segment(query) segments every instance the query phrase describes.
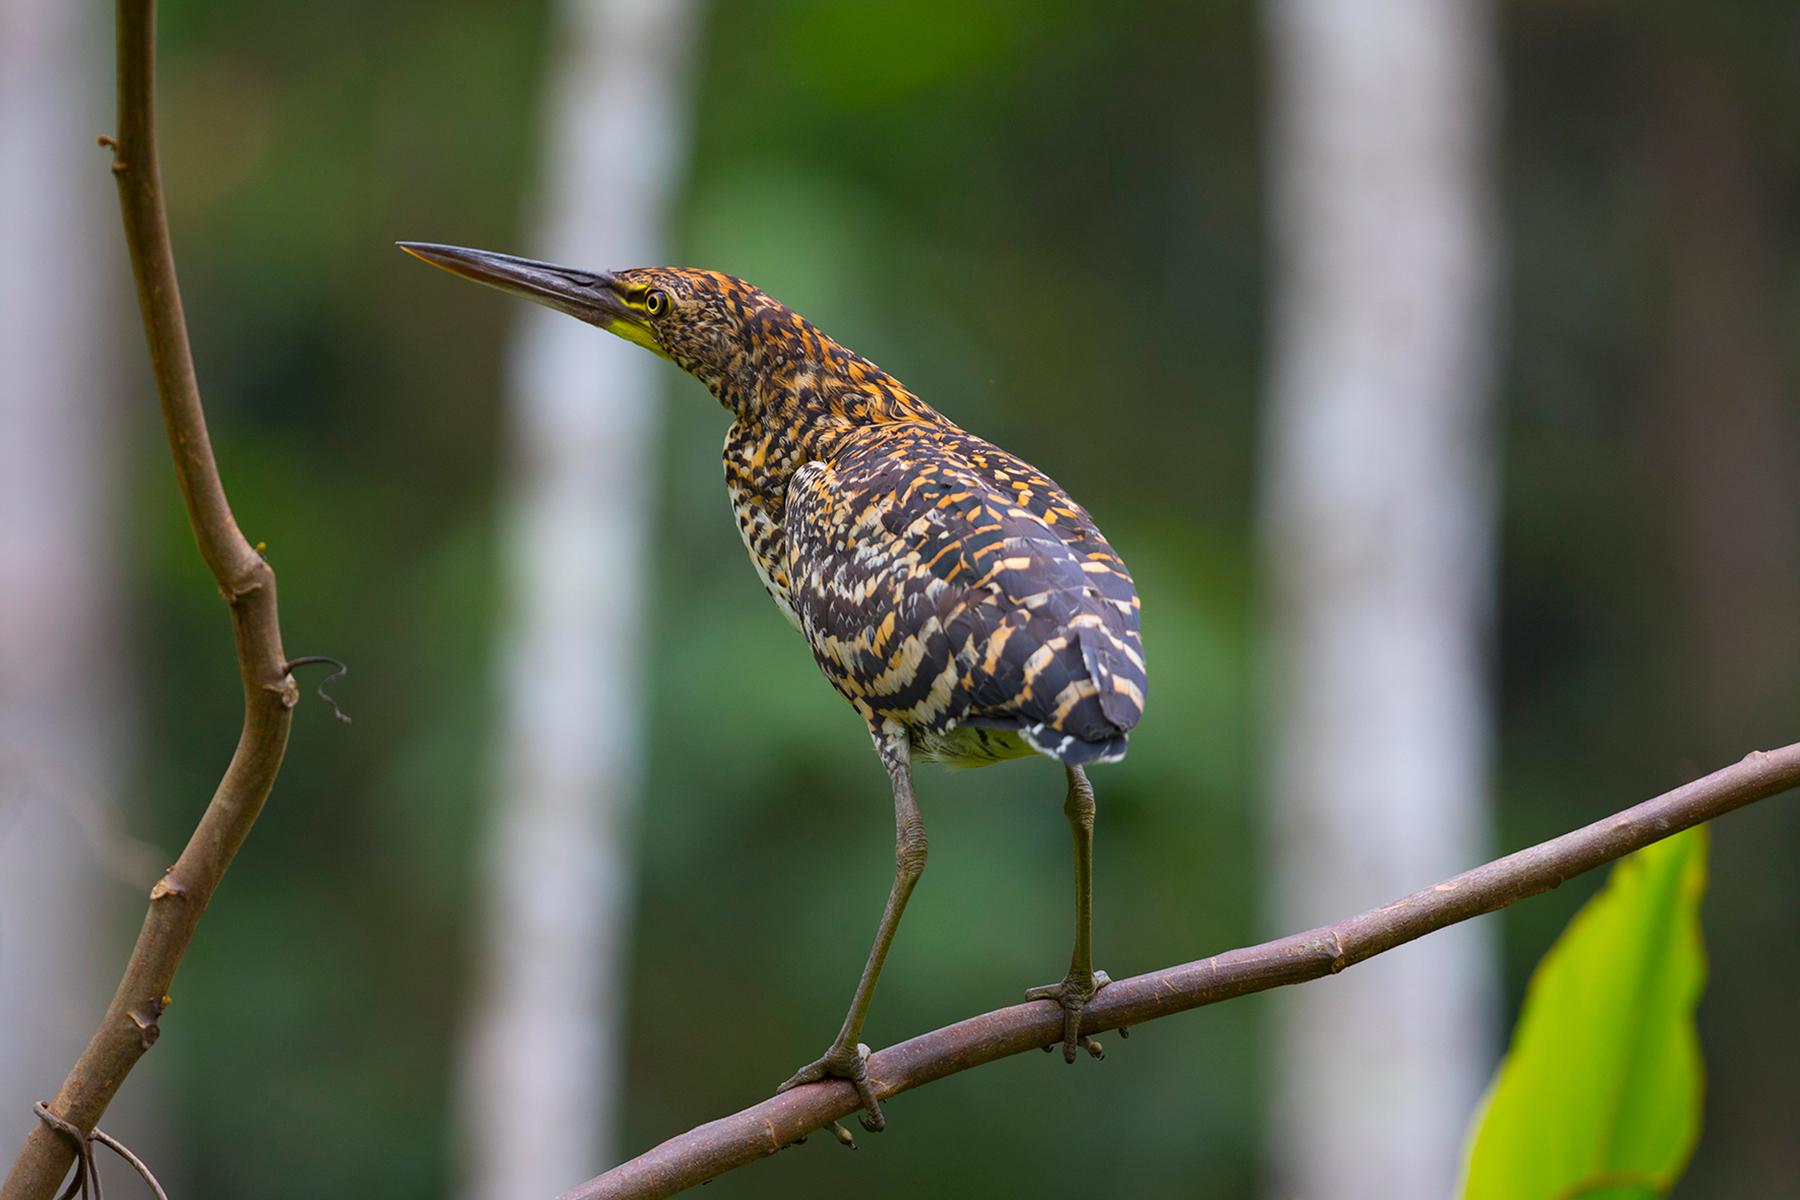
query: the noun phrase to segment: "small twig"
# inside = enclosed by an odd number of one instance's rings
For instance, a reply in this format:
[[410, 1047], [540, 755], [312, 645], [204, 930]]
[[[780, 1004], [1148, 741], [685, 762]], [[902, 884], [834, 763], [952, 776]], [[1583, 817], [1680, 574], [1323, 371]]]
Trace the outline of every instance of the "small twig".
[[145, 1163], [134, 1153], [112, 1136], [97, 1128], [94, 1132], [94, 1139], [105, 1145], [129, 1164], [151, 1190], [157, 1200], [169, 1200], [166, 1191]]
[[33, 1110], [40, 1120], [68, 1140], [75, 1149], [76, 1161], [75, 1174], [58, 1200], [71, 1200], [75, 1197], [89, 1197], [93, 1200], [103, 1200], [103, 1192], [98, 1165], [92, 1151], [92, 1142], [97, 1141], [109, 1148], [131, 1166], [159, 1200], [168, 1200], [166, 1192], [146, 1163], [117, 1139], [97, 1128], [85, 1138], [79, 1128], [54, 1114], [44, 1101], [34, 1103]]
[[69, 1200], [77, 1195], [86, 1196], [91, 1192], [90, 1181], [98, 1181], [98, 1171], [93, 1159], [90, 1139], [77, 1127], [54, 1114], [45, 1102], [39, 1101], [33, 1105], [34, 1112], [43, 1123], [66, 1139], [74, 1150], [74, 1174], [67, 1188], [59, 1195], [58, 1200]]
[[338, 668], [320, 683], [316, 690], [317, 695], [331, 706], [337, 719], [344, 723], [351, 723], [352, 720], [326, 691], [326, 687], [346, 677], [349, 672], [348, 666], [340, 660], [329, 656], [319, 655], [310, 655], [291, 659], [284, 665], [284, 672], [290, 673], [294, 668], [312, 665], [330, 665]]
[[[1701, 822], [1800, 785], [1800, 742], [1777, 750], [1754, 753], [1729, 767], [1578, 830], [1486, 864], [1382, 907], [1304, 933], [1114, 982], [1099, 993], [1084, 1012], [1083, 1033], [1098, 1033], [1276, 987], [1318, 979], [1439, 929], [1509, 905]], [[694, 1128], [565, 1193], [561, 1200], [635, 1200], [668, 1196], [774, 1153], [809, 1132], [858, 1110], [862, 1105], [848, 1081], [830, 1080], [797, 1087], [730, 1116]], [[877, 1096], [883, 1100], [958, 1072], [1062, 1040], [1062, 1014], [1054, 1004], [1039, 1002], [1012, 1006], [961, 1021], [877, 1052], [866, 1064]]]

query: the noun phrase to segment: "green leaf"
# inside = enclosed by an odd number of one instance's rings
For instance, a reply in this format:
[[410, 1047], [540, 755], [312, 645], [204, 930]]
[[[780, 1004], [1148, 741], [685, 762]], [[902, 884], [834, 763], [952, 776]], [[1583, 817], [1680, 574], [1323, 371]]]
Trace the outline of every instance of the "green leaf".
[[1583, 907], [1535, 970], [1510, 1048], [1473, 1126], [1462, 1200], [1639, 1200], [1666, 1195], [1686, 1165], [1698, 1140], [1704, 1079], [1694, 1015], [1707, 970], [1698, 913], [1706, 882], [1706, 833], [1701, 826], [1648, 847], [1619, 862], [1604, 889]]

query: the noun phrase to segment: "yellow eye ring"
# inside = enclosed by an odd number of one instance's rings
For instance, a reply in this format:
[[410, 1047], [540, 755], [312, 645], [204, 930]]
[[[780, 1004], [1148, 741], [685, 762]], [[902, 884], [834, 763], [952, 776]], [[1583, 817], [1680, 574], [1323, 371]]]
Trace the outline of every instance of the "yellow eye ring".
[[647, 293], [644, 302], [645, 312], [652, 317], [659, 317], [665, 314], [669, 308], [669, 298], [666, 292], [654, 289]]

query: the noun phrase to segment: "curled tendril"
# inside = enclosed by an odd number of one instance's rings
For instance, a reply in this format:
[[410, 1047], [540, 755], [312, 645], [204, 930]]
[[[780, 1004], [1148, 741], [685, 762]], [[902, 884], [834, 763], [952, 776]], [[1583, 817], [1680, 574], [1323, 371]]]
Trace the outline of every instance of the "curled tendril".
[[85, 1136], [78, 1127], [53, 1113], [44, 1101], [34, 1103], [33, 1111], [44, 1124], [70, 1141], [76, 1150], [75, 1175], [57, 1200], [103, 1200], [101, 1179], [91, 1146], [96, 1141], [110, 1149], [134, 1169], [158, 1200], [168, 1200], [167, 1193], [143, 1160], [112, 1136], [97, 1128]]
[[290, 672], [297, 667], [316, 665], [331, 665], [337, 669], [322, 681], [316, 690], [319, 697], [330, 705], [337, 719], [344, 723], [351, 723], [351, 718], [326, 691], [326, 687], [347, 676], [350, 668], [340, 660], [326, 655], [310, 655], [292, 659], [284, 664], [284, 673]]

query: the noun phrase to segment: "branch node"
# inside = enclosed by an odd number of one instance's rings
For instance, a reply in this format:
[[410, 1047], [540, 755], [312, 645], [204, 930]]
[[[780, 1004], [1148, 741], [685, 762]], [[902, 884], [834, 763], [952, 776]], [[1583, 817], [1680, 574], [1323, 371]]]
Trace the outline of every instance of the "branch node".
[[160, 1036], [159, 1018], [168, 1006], [170, 999], [167, 995], [151, 1000], [129, 1011], [128, 1016], [138, 1030], [142, 1048], [146, 1051], [153, 1046]]
[[187, 888], [170, 874], [166, 874], [152, 887], [149, 898], [153, 903], [170, 897], [187, 898]]
[[96, 141], [99, 146], [116, 151], [118, 147], [118, 140], [112, 135], [103, 133], [97, 136]]
[[262, 683], [262, 689], [276, 697], [283, 709], [290, 710], [296, 708], [299, 700], [299, 691], [297, 683], [284, 670], [278, 681]]
[[[220, 593], [229, 605], [236, 607], [262, 590], [264, 584], [258, 572], [253, 572], [246, 578], [235, 578], [219, 585]], [[269, 570], [266, 560], [258, 557], [257, 564], [264, 570]]]

